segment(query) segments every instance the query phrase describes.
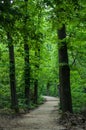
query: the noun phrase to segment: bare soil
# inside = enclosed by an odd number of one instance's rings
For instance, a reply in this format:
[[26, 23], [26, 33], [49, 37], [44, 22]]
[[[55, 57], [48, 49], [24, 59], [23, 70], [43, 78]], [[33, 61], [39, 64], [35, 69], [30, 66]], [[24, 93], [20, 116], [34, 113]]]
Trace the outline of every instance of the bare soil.
[[46, 95], [45, 99], [46, 97], [46, 102], [42, 105], [36, 109], [31, 111], [30, 113], [24, 114], [20, 116], [15, 117], [14, 115], [13, 117], [11, 116], [12, 117], [6, 116], [0, 116], [0, 130], [64, 130], [66, 129], [62, 127], [64, 126], [58, 125], [60, 124], [56, 121], [58, 120], [60, 116], [58, 110], [58, 104], [59, 100], [57, 98], [51, 97], [47, 97]]
[[78, 114], [65, 113], [63, 114], [64, 115], [60, 114], [59, 109], [59, 99], [57, 98], [45, 96], [46, 102], [42, 105], [34, 110], [32, 110], [28, 113], [26, 114], [22, 114], [18, 116], [12, 115], [11, 116], [4, 114], [6, 115], [0, 115], [0, 130], [86, 130], [86, 120], [85, 116], [81, 115], [83, 114], [78, 115]]

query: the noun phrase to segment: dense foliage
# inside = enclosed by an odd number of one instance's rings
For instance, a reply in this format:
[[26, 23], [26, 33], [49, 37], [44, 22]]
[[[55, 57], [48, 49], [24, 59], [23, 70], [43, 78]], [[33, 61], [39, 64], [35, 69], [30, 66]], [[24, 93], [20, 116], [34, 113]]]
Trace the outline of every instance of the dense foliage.
[[[0, 108], [10, 108], [11, 104], [10, 78], [9, 76], [10, 70], [9, 44], [14, 47], [15, 68], [16, 86], [16, 90], [18, 101], [18, 108], [27, 108], [26, 99], [27, 101], [27, 94], [25, 98], [25, 78], [26, 76], [26, 88], [27, 90], [29, 85], [30, 92], [29, 94], [30, 98], [30, 104], [29, 108], [34, 107], [35, 104], [39, 104], [42, 100], [42, 95], [46, 95], [57, 96], [58, 94], [59, 77], [58, 70], [59, 66], [58, 61], [58, 43], [59, 41], [57, 35], [57, 29], [61, 27], [63, 23], [66, 24], [66, 35], [67, 35], [65, 40], [67, 43], [69, 58], [69, 62], [71, 73], [71, 90], [72, 94], [73, 106], [74, 111], [83, 111], [83, 109], [86, 109], [86, 83], [85, 79], [86, 75], [86, 69], [85, 65], [86, 61], [86, 53], [85, 49], [86, 45], [86, 29], [85, 31], [86, 23], [85, 18], [86, 6], [85, 1], [80, 0], [75, 2], [72, 0], [69, 2], [65, 0], [64, 1], [60, 0], [57, 2], [54, 0], [33, 0], [35, 1], [29, 0], [6, 0], [8, 1], [0, 0], [0, 57]], [[12, 40], [8, 38], [8, 32]], [[28, 76], [29, 84], [27, 81]], [[25, 49], [25, 45], [27, 46]]]

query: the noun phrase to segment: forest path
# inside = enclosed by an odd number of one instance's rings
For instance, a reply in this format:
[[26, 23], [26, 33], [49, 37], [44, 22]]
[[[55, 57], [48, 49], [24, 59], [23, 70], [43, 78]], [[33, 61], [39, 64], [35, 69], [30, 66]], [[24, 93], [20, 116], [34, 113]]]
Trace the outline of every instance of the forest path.
[[46, 98], [46, 102], [42, 105], [36, 109], [31, 111], [30, 113], [22, 115], [23, 116], [16, 118], [18, 119], [11, 119], [13, 120], [9, 123], [11, 124], [7, 126], [8, 127], [4, 126], [3, 130], [64, 130], [64, 128], [57, 123], [57, 120], [59, 117], [60, 116], [58, 112], [58, 107], [59, 99], [58, 99], [54, 97], [43, 96]]

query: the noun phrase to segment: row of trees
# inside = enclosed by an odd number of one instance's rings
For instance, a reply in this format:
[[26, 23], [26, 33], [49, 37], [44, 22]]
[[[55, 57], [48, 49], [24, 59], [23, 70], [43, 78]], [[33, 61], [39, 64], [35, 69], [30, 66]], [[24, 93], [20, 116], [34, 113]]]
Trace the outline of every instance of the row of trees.
[[[70, 67], [72, 71], [72, 69], [77, 63], [76, 61], [77, 57], [76, 50], [78, 50], [78, 44], [77, 46], [79, 40], [78, 31], [80, 24], [83, 28], [85, 26], [84, 19], [85, 6], [84, 1], [76, 1], [70, 0], [72, 1], [61, 0], [57, 1], [51, 0], [40, 0], [36, 1], [28, 0], [24, 0], [19, 1], [15, 0], [0, 0], [0, 16], [1, 20], [0, 24], [1, 50], [7, 50], [2, 54], [1, 59], [2, 60], [1, 65], [6, 63], [10, 66], [4, 69], [8, 71], [1, 77], [1, 83], [5, 86], [6, 84], [8, 90], [9, 82], [10, 80], [11, 100], [11, 108], [18, 112], [19, 110], [19, 104], [25, 105], [26, 109], [30, 109], [32, 103], [37, 104], [39, 99], [39, 95], [45, 93], [49, 94], [49, 89], [53, 95], [57, 95], [57, 83], [60, 87], [60, 97], [61, 107], [63, 112], [68, 111], [73, 112], [72, 108], [72, 104], [70, 84], [70, 73]], [[8, 54], [6, 51], [10, 52], [9, 53], [9, 57], [5, 58]], [[69, 61], [68, 58], [68, 48], [69, 50]], [[2, 87], [1, 92], [2, 92], [4, 87]], [[6, 80], [5, 74], [8, 78]], [[79, 30], [79, 36], [81, 33]], [[58, 46], [56, 43], [58, 40]], [[4, 58], [7, 61], [3, 61]], [[81, 74], [80, 70], [79, 72], [80, 76]], [[5, 76], [5, 82], [3, 79]], [[79, 45], [81, 46], [82, 41]], [[77, 17], [80, 16], [80, 19]], [[84, 37], [83, 42], [84, 44]], [[76, 38], [75, 36], [76, 33]], [[59, 66], [58, 64], [59, 61]]]
[[[18, 101], [16, 91], [16, 82], [15, 65], [15, 60], [14, 45], [15, 35], [21, 35], [23, 41], [24, 55], [24, 84], [25, 90], [24, 88], [25, 98], [25, 103], [28, 108], [29, 108], [30, 102], [30, 46], [28, 42], [29, 41], [28, 38], [32, 39], [30, 38], [33, 38], [28, 34], [30, 31], [28, 31], [29, 18], [30, 12], [28, 15], [28, 1], [23, 1], [19, 3], [13, 1], [7, 0], [9, 1], [3, 1], [1, 0], [0, 4], [1, 8], [1, 25], [6, 33], [6, 39], [8, 43], [9, 55], [9, 62], [10, 66], [9, 67], [10, 82], [11, 98], [11, 108], [15, 110], [17, 113], [19, 110], [18, 105]], [[36, 84], [35, 87], [35, 95], [37, 96]], [[36, 101], [33, 101], [37, 103], [37, 102], [37, 98], [35, 98]], [[36, 32], [31, 32], [34, 33]], [[18, 8], [17, 6], [18, 4]], [[31, 22], [30, 24], [32, 24]], [[34, 30], [30, 30], [32, 31]], [[21, 32], [23, 33], [20, 33]]]
[[[0, 1], [1, 11], [1, 22], [0, 27], [1, 25], [1, 32], [2, 30], [3, 34], [1, 34], [2, 41], [1, 50], [3, 47], [6, 48], [9, 52], [9, 57], [7, 57], [9, 61], [9, 70], [7, 67], [7, 69], [9, 72], [9, 78], [7, 80], [8, 84], [7, 82], [8, 86], [10, 80], [11, 104], [11, 108], [15, 110], [17, 113], [19, 110], [19, 98], [20, 98], [23, 105], [23, 102], [27, 109], [30, 109], [31, 105], [31, 101], [32, 102], [35, 104], [39, 103], [38, 102], [38, 95], [41, 94], [38, 90], [38, 79], [40, 78], [39, 75], [40, 64], [40, 60], [42, 56], [43, 50], [41, 53], [42, 46], [44, 45], [42, 45], [44, 38], [42, 38], [47, 36], [45, 35], [44, 37], [42, 32], [43, 28], [41, 24], [44, 24], [45, 18], [40, 16], [45, 12], [43, 11], [42, 13], [41, 1], [35, 1], [35, 3], [31, 1], [13, 1], [7, 0], [9, 1], [1, 1], [3, 0]], [[16, 66], [16, 62], [17, 58], [16, 55], [18, 55], [21, 63], [19, 64], [20, 66]], [[20, 78], [19, 77], [21, 74], [21, 78], [20, 80], [23, 80], [22, 83], [16, 78]], [[22, 68], [23, 70], [19, 72], [19, 71], [22, 66]], [[6, 43], [4, 47], [3, 43], [6, 42]], [[18, 82], [20, 83], [19, 87], [16, 86], [18, 86]], [[47, 48], [47, 44], [46, 43], [45, 48]], [[8, 55], [7, 51], [6, 54]], [[17, 53], [21, 52], [20, 53], [20, 54]], [[8, 77], [8, 76], [6, 73], [7, 77]], [[22, 99], [21, 97], [22, 94]], [[33, 7], [34, 5], [34, 9]], [[37, 11], [37, 15], [36, 13]]]

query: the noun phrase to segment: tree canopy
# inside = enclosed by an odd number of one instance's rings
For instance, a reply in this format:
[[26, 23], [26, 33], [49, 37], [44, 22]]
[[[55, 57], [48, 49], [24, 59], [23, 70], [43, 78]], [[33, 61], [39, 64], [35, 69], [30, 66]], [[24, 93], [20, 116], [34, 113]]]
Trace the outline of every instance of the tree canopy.
[[[66, 111], [70, 108], [65, 109], [63, 108], [67, 106], [68, 102], [72, 108], [72, 105], [74, 112], [79, 112], [86, 108], [86, 84], [85, 77], [86, 66], [85, 68], [86, 60], [86, 53], [85, 49], [86, 45], [86, 32], [85, 28], [86, 24], [86, 4], [85, 0], [69, 0], [71, 1], [65, 0], [33, 0], [35, 1], [29, 0], [0, 0], [0, 98], [0, 108], [11, 108], [17, 111], [20, 109], [30, 109], [43, 102], [42, 95], [47, 95], [58, 96], [59, 84], [61, 88], [60, 96], [63, 107], [62, 111]], [[64, 71], [68, 67], [70, 71]], [[64, 47], [66, 47], [66, 51], [65, 52]], [[65, 25], [65, 31], [63, 28]], [[67, 76], [69, 75], [69, 81]]]

